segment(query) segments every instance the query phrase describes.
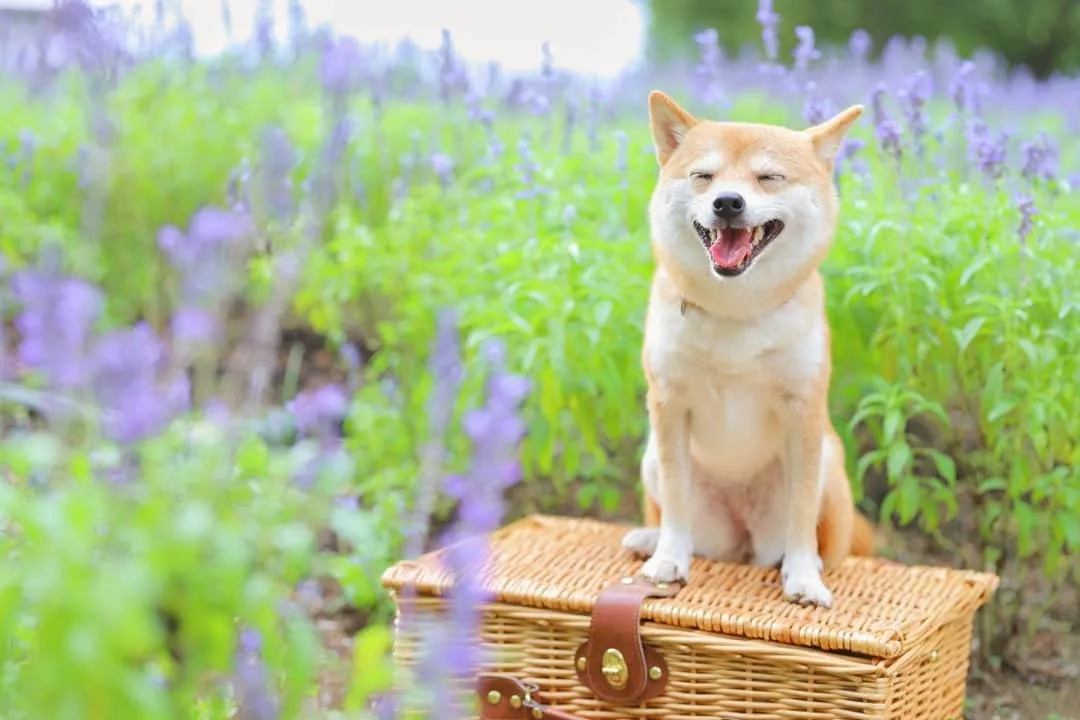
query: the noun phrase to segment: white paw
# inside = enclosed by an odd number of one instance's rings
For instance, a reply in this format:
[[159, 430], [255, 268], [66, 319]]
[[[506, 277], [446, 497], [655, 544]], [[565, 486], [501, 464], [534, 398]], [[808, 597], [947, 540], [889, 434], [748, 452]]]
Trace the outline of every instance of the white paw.
[[653, 582], [673, 582], [677, 580], [687, 580], [690, 561], [689, 554], [684, 558], [678, 558], [673, 555], [665, 554], [655, 554], [642, 567], [641, 574], [647, 579]]
[[784, 599], [803, 605], [814, 605], [826, 608], [831, 608], [833, 601], [832, 594], [824, 584], [819, 575], [813, 574], [809, 575], [795, 575], [785, 578], [783, 584]]
[[810, 555], [794, 555], [785, 558], [782, 568], [783, 592], [785, 599], [803, 605], [814, 605], [827, 608], [831, 607], [833, 602], [832, 594], [825, 585], [821, 577], [822, 561], [815, 553]]
[[642, 556], [650, 556], [655, 553], [659, 539], [659, 528], [651, 527], [641, 527], [628, 531], [624, 536], [621, 542], [622, 547]]

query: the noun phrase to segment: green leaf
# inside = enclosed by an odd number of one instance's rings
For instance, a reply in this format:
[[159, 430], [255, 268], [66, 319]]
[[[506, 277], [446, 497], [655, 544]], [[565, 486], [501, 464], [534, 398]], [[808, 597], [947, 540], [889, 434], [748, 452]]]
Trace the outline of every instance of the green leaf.
[[889, 447], [886, 465], [888, 477], [893, 481], [901, 477], [906, 471], [909, 466], [913, 456], [911, 448], [907, 444], [899, 443]]
[[985, 322], [986, 318], [979, 316], [968, 321], [962, 329], [952, 331], [958, 347], [959, 353], [962, 357], [967, 348], [974, 339]]
[[355, 636], [351, 682], [345, 704], [347, 710], [355, 711], [364, 708], [372, 695], [390, 689], [393, 679], [392, 666], [390, 662], [389, 653], [393, 643], [393, 635], [388, 627], [379, 624], [366, 627]]

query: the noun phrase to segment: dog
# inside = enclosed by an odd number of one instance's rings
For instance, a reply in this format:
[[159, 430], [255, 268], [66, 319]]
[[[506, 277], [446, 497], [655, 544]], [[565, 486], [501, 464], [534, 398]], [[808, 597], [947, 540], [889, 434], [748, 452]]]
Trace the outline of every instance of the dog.
[[845, 467], [844, 447], [830, 420], [827, 403], [831, 371], [830, 334], [819, 267], [832, 243], [840, 203], [833, 182], [834, 160], [845, 135], [864, 109], [858, 104], [805, 131], [763, 124], [698, 120], [658, 89], [649, 95], [649, 118], [660, 173], [648, 207], [655, 267], [645, 322], [642, 363], [647, 382], [649, 433], [640, 468], [645, 492], [645, 526], [628, 531], [621, 544], [646, 559], [640, 574], [654, 582], [687, 581], [692, 556], [781, 568], [783, 597], [798, 604], [831, 607], [833, 598], [821, 575], [852, 555], [874, 555], [875, 529], [854, 507]]

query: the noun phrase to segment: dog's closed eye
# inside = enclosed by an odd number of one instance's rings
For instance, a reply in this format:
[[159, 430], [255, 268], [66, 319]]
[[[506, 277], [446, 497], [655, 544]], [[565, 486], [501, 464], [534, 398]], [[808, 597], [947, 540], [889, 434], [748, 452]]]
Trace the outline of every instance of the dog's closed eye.
[[760, 183], [775, 183], [784, 181], [786, 179], [783, 175], [775, 173], [768, 173], [764, 174], [760, 174], [757, 178]]

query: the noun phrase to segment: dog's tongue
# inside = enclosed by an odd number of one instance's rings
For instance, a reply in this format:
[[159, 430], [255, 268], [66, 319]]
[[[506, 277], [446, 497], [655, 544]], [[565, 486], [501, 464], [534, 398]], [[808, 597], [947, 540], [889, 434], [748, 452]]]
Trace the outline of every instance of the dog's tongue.
[[753, 230], [749, 228], [729, 228], [720, 230], [715, 241], [709, 248], [713, 263], [717, 266], [730, 269], [735, 269], [741, 266], [749, 257], [752, 251], [752, 244]]

